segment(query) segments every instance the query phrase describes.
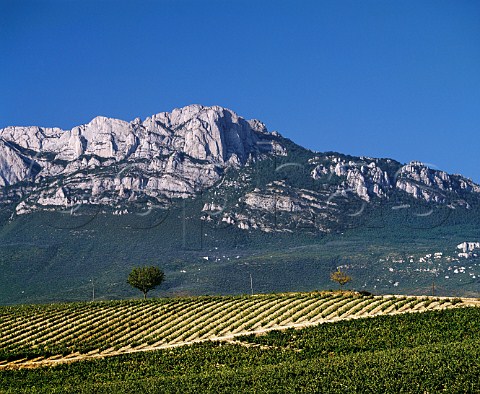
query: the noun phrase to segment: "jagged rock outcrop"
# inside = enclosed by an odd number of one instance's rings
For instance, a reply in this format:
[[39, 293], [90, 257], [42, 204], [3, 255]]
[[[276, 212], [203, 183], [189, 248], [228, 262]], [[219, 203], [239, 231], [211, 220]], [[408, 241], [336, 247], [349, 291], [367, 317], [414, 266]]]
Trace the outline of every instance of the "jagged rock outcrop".
[[123, 160], [132, 156], [137, 159], [148, 159], [174, 151], [182, 152], [194, 159], [207, 160], [213, 163], [225, 164], [231, 161], [243, 165], [257, 153], [272, 151], [267, 141], [263, 141], [262, 136], [268, 134], [265, 125], [258, 120], [246, 121], [232, 111], [218, 106], [206, 107], [199, 105], [191, 105], [186, 107], [174, 110], [170, 113], [164, 112], [152, 116], [141, 122], [138, 118], [131, 122], [99, 116], [88, 123], [66, 131], [56, 128], [24, 127], [10, 127], [0, 130], [0, 136], [4, 139], [15, 143], [20, 147], [40, 153], [53, 153], [58, 160], [74, 161], [82, 155]]
[[458, 175], [450, 175], [443, 171], [432, 169], [420, 162], [415, 161], [402, 166], [397, 162], [387, 159], [360, 158], [356, 161], [350, 160], [335, 156], [329, 156], [325, 158], [314, 158], [310, 162], [323, 161], [312, 170], [311, 176], [316, 180], [331, 180], [333, 176], [340, 178], [340, 187], [355, 194], [365, 201], [370, 201], [372, 197], [386, 198], [395, 191], [402, 191], [417, 199], [423, 200], [427, 202], [442, 203], [448, 202], [445, 192], [461, 195], [462, 192], [480, 193], [480, 187], [470, 180]]
[[30, 177], [36, 175], [38, 169], [34, 162], [25, 156], [14, 146], [0, 137], [0, 186], [4, 186], [13, 185]]
[[205, 203], [202, 210], [205, 214], [204, 219], [211, 222], [216, 216], [222, 222], [232, 225], [244, 230], [257, 229], [267, 232], [278, 232], [293, 231], [297, 229], [308, 229], [329, 232], [330, 224], [337, 221], [336, 216], [340, 213], [335, 201], [329, 201], [329, 191], [313, 191], [289, 186], [285, 181], [275, 181], [267, 184], [264, 188], [256, 188], [244, 194], [239, 200], [235, 207], [227, 206], [214, 202]]
[[10, 127], [0, 130], [0, 185], [14, 185], [28, 179], [29, 188], [18, 192], [23, 201], [17, 212], [25, 212], [39, 206], [65, 206], [69, 200], [57, 193], [59, 185], [55, 178], [61, 176], [61, 186], [66, 193], [80, 194], [91, 204], [107, 204], [127, 198], [131, 201], [141, 195], [153, 198], [165, 197], [170, 198], [190, 196], [218, 181], [226, 168], [247, 165], [279, 150], [285, 153], [284, 149], [267, 130], [264, 124], [257, 120], [247, 121], [230, 110], [218, 106], [206, 107], [199, 105], [191, 105], [186, 107], [156, 114], [142, 121], [138, 118], [131, 122], [99, 116], [86, 124], [67, 130], [57, 128], [25, 127]]
[[467, 192], [480, 193], [480, 187], [470, 180], [458, 175], [450, 175], [443, 171], [436, 170], [429, 168], [421, 162], [413, 161], [400, 169], [395, 176], [395, 188], [402, 190], [416, 198], [420, 198], [428, 202], [444, 203], [447, 201], [444, 192]]
[[[342, 179], [341, 186], [345, 189], [347, 189], [355, 194], [365, 201], [369, 201], [373, 196], [384, 197], [391, 188], [391, 178], [388, 172], [379, 166], [380, 159], [362, 158], [358, 161], [342, 159], [341, 157], [329, 156], [328, 161], [317, 165], [312, 172], [312, 177], [316, 180], [324, 178], [331, 179], [332, 175]], [[310, 162], [314, 163], [321, 159], [315, 158]], [[386, 159], [387, 165], [393, 161]]]

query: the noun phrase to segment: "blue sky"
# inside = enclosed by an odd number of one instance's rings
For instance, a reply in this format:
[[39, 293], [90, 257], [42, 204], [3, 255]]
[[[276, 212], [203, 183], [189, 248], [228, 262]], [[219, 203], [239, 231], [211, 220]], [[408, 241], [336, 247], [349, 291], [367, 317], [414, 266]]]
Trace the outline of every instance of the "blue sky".
[[225, 106], [248, 118], [259, 118], [274, 130], [310, 149], [380, 157], [391, 157], [403, 162], [418, 159], [453, 173], [462, 173], [480, 183], [480, 2], [475, 0], [395, 1], [364, 0], [300, 1], [167, 0], [163, 1], [0, 1], [0, 127], [11, 125], [34, 125], [70, 128], [100, 115], [130, 120], [194, 103]]

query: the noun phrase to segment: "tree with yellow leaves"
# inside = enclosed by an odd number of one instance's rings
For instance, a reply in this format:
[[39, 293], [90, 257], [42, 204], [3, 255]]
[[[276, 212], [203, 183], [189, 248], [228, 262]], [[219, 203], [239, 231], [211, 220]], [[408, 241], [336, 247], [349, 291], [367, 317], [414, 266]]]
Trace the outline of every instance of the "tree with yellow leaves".
[[330, 274], [330, 278], [331, 280], [336, 282], [339, 283], [339, 284], [342, 289], [344, 285], [352, 280], [352, 277], [348, 275], [344, 272], [339, 269], [336, 270], [338, 271], [333, 272]]

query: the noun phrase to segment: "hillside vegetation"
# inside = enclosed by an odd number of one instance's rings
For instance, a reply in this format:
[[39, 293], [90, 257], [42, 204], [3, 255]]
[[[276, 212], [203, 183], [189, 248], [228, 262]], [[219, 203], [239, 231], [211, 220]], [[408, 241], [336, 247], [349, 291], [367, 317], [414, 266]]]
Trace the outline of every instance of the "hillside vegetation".
[[[147, 216], [102, 214], [74, 215], [51, 212], [40, 212], [23, 216], [9, 223], [7, 211], [0, 227], [0, 305], [64, 302], [79, 302], [91, 299], [92, 289], [91, 280], [94, 279], [96, 299], [106, 301], [135, 297], [137, 292], [125, 283], [128, 274], [137, 264], [160, 265], [166, 276], [165, 283], [153, 293], [156, 297], [175, 296], [195, 296], [207, 294], [240, 295], [250, 291], [249, 273], [253, 275], [256, 293], [327, 290], [333, 287], [328, 274], [340, 267], [354, 278], [351, 287], [377, 294], [431, 294], [432, 280], [436, 281], [436, 296], [480, 297], [480, 258], [458, 259], [456, 246], [465, 241], [478, 241], [478, 226], [480, 210], [452, 211], [447, 222], [429, 229], [417, 229], [397, 210], [379, 208], [359, 227], [340, 229], [345, 234], [299, 233], [266, 233], [259, 231], [246, 231], [233, 227], [220, 228], [199, 218], [206, 198], [185, 202], [185, 208], [172, 208], [167, 212], [157, 212]], [[422, 261], [427, 255], [443, 252], [443, 258]], [[83, 222], [88, 218], [95, 218], [89, 224]]]
[[144, 301], [136, 300], [103, 302], [1, 307], [0, 312], [0, 368], [47, 363], [110, 355], [175, 346], [212, 339], [228, 340], [241, 335], [291, 327], [300, 327], [348, 318], [355, 318], [396, 313], [448, 308], [463, 305], [462, 299], [392, 296], [365, 296], [351, 292], [314, 292], [244, 296], [208, 296], [191, 298], [155, 299]]

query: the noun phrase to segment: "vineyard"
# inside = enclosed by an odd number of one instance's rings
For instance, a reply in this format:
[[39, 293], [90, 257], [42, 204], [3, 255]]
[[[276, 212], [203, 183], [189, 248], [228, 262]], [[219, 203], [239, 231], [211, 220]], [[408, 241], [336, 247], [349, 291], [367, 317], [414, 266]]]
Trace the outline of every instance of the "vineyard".
[[17, 306], [0, 308], [0, 361], [0, 368], [50, 362], [73, 360], [164, 348], [210, 340], [230, 340], [238, 336], [294, 327], [298, 328], [331, 321], [380, 315], [450, 308], [465, 305], [461, 299], [395, 296], [364, 296], [357, 293], [328, 292], [273, 294], [269, 295], [216, 297], [210, 296], [190, 298], [155, 299], [144, 301], [135, 300], [87, 303]]
[[346, 319], [296, 330], [292, 329], [238, 337], [233, 341], [208, 341], [185, 346], [148, 352], [127, 353], [112, 357], [85, 360], [73, 363], [33, 369], [16, 369], [0, 371], [0, 393], [160, 393], [248, 393], [252, 392], [271, 393], [401, 393], [476, 393], [480, 392], [480, 329], [480, 308], [471, 307], [379, 316], [367, 319]]

